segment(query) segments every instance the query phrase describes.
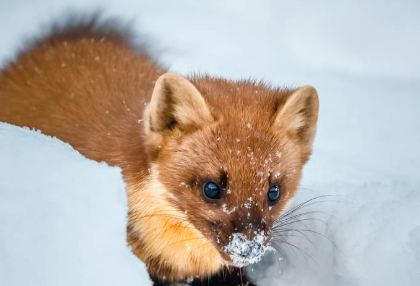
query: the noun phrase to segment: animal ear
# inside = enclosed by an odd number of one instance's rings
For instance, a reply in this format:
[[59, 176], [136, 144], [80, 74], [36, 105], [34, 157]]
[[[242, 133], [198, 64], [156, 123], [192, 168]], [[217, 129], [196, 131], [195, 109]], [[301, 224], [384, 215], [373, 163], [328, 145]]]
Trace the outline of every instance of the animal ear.
[[278, 112], [275, 118], [275, 122], [272, 124], [274, 129], [282, 134], [286, 133], [287, 136], [310, 149], [315, 136], [319, 105], [317, 90], [311, 86], [304, 86], [294, 91], [287, 100], [283, 107]]
[[153, 143], [160, 145], [162, 140], [171, 133], [175, 129], [181, 133], [187, 133], [198, 129], [205, 125], [213, 122], [214, 120], [203, 97], [193, 84], [182, 76], [168, 73], [160, 76], [156, 82], [152, 95], [151, 101], [145, 113], [144, 119], [146, 131], [146, 134]]

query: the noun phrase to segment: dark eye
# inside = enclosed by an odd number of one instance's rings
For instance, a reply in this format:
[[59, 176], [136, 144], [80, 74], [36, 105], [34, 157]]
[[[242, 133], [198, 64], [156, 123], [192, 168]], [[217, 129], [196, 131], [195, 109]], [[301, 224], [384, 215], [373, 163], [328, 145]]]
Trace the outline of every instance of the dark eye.
[[216, 183], [212, 182], [208, 182], [204, 184], [203, 189], [205, 196], [211, 199], [219, 199], [220, 197], [220, 189], [218, 185]]
[[280, 195], [280, 190], [278, 186], [277, 185], [272, 185], [268, 191], [268, 200], [271, 202], [273, 202], [279, 199]]

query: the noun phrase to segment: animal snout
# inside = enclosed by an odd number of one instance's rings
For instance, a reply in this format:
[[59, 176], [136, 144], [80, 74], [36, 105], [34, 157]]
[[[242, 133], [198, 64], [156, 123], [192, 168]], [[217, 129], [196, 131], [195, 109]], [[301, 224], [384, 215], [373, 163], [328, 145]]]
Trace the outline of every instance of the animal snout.
[[263, 232], [256, 234], [252, 239], [248, 239], [243, 233], [235, 233], [231, 235], [229, 244], [225, 246], [223, 250], [227, 253], [229, 253], [229, 255], [232, 260], [234, 266], [241, 267], [245, 266], [249, 264], [258, 262], [264, 254], [266, 250], [270, 249], [270, 247], [265, 246], [266, 237]]

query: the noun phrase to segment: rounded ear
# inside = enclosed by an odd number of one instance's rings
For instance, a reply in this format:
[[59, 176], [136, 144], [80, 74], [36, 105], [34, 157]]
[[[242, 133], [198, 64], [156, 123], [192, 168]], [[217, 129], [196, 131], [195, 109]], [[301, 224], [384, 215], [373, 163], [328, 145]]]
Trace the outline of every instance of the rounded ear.
[[285, 132], [288, 136], [311, 149], [312, 144], [316, 133], [316, 126], [318, 118], [319, 103], [317, 91], [313, 86], [304, 86], [294, 91], [287, 100], [284, 106], [279, 110], [273, 125], [274, 131], [284, 134]]
[[202, 127], [203, 125], [212, 123], [214, 120], [203, 97], [193, 84], [182, 76], [167, 73], [160, 76], [156, 82], [152, 95], [151, 101], [144, 115], [145, 131], [149, 145], [160, 145], [165, 136], [169, 136], [169, 133], [176, 128], [180, 133], [189, 133]]

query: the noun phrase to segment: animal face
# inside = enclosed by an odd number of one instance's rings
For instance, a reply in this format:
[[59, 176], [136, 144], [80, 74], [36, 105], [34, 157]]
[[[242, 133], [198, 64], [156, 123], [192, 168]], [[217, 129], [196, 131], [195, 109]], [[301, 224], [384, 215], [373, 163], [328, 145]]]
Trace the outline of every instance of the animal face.
[[[163, 151], [162, 162], [159, 166], [159, 179], [170, 194], [168, 199], [187, 215], [192, 224], [215, 245], [226, 260], [234, 264], [231, 257], [237, 255], [244, 259], [244, 263], [258, 253], [248, 253], [248, 249], [229, 250], [229, 244], [236, 234], [242, 234], [244, 242], [250, 241], [254, 243], [248, 247], [264, 250], [270, 237], [270, 227], [286, 204], [295, 192], [300, 175], [301, 167], [296, 157], [297, 150], [292, 146], [287, 146], [287, 142], [282, 142], [268, 131], [258, 130], [258, 124], [252, 123], [254, 127], [248, 129], [247, 122], [241, 122], [245, 127], [240, 133], [228, 122], [222, 122], [205, 128], [181, 139], [174, 149]], [[257, 241], [253, 242], [256, 237], [264, 237]], [[237, 265], [243, 263], [236, 258]]]
[[191, 82], [179, 76], [166, 74], [157, 81], [149, 108], [145, 115], [146, 141], [150, 159], [154, 164], [157, 178], [164, 187], [168, 202], [216, 248], [225, 262], [230, 265], [241, 266], [257, 261], [269, 247], [272, 226], [288, 202], [294, 195], [299, 183], [302, 167], [309, 157], [316, 127], [318, 108], [318, 97], [314, 88], [306, 87], [295, 90], [283, 90], [273, 89], [261, 84], [250, 82], [233, 82], [205, 77], [192, 79]]

